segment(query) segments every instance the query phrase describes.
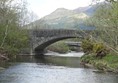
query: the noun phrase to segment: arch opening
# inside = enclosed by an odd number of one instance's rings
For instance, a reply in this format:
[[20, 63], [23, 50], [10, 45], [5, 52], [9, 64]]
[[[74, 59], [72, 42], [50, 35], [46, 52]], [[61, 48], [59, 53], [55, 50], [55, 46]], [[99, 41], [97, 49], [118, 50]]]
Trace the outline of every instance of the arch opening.
[[79, 37], [59, 37], [61, 38], [56, 38], [49, 40], [45, 42], [40, 45], [37, 46], [34, 50], [35, 54], [42, 54], [44, 52], [45, 48], [54, 43], [58, 41], [72, 38], [81, 38]]

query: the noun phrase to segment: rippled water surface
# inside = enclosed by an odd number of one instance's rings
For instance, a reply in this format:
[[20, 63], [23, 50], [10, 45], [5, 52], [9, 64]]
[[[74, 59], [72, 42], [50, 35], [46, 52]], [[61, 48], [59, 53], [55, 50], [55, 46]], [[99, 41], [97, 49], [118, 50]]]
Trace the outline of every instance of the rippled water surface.
[[39, 57], [27, 56], [20, 56], [19, 58], [12, 62], [10, 62], [11, 66], [10, 66], [6, 69], [0, 72], [0, 83], [89, 83], [87, 82], [94, 83], [118, 83], [118, 75], [106, 73], [97, 73], [93, 72], [94, 70], [95, 69], [91, 69], [85, 68], [79, 65], [79, 57], [66, 57], [48, 56], [40, 58]]

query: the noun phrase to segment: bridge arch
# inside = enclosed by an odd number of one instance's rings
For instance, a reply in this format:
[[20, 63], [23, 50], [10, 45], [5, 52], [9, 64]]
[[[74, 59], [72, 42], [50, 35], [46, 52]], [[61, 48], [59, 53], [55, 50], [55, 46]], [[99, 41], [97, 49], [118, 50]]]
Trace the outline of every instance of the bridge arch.
[[32, 30], [31, 33], [31, 37], [30, 35], [31, 39], [31, 52], [36, 53], [34, 54], [39, 54], [44, 51], [45, 48], [50, 45], [58, 41], [71, 38], [83, 38], [83, 33], [77, 30], [73, 30], [63, 29], [42, 29], [38, 30]]
[[60, 37], [54, 38], [42, 43], [43, 44], [38, 45], [34, 50], [35, 54], [39, 54], [43, 52], [44, 52], [45, 48], [52, 44], [61, 40], [73, 38], [80, 38], [75, 36], [69, 36], [71, 37], [68, 36], [66, 37]]

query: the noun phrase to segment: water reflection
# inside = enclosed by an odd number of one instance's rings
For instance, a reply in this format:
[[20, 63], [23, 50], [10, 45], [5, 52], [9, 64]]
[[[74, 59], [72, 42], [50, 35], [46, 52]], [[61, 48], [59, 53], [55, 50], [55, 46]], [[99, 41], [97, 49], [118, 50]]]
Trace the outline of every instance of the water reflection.
[[93, 69], [84, 68], [80, 67], [79, 62], [79, 57], [62, 57], [50, 56], [40, 57], [34, 56], [36, 57], [30, 56], [18, 56], [18, 59], [14, 60], [15, 61], [11, 63], [14, 64], [2, 72], [0, 74], [0, 83], [89, 83], [87, 82], [94, 83], [118, 83], [118, 75], [110, 74], [106, 73], [95, 73], [94, 74]]
[[118, 81], [117, 76], [118, 78], [118, 76], [106, 74], [98, 74], [91, 72], [94, 70], [90, 69], [76, 68], [68, 68], [61, 66], [53, 66], [38, 64], [38, 65], [35, 63], [20, 63], [18, 64], [17, 64], [13, 66], [12, 66], [2, 73], [0, 75], [0, 83], [85, 83], [89, 82], [94, 83], [117, 83]]
[[65, 56], [61, 57], [63, 56], [59, 56], [63, 54], [57, 55], [49, 54], [51, 55], [47, 54], [49, 55], [44, 55], [30, 56], [25, 55], [27, 56], [23, 55], [24, 56], [17, 56], [15, 60], [11, 60], [11, 62], [24, 62], [37, 63], [37, 64], [40, 63], [47, 65], [54, 65], [59, 66], [74, 67], [79, 67], [83, 65], [80, 65], [80, 60], [79, 62], [80, 57], [72, 57], [68, 56], [70, 57]]

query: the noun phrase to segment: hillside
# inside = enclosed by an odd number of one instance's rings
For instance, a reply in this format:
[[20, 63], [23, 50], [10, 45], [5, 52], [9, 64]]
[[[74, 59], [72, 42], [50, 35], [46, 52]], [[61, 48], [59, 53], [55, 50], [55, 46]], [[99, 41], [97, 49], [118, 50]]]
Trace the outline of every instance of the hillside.
[[31, 25], [33, 25], [33, 27], [38, 28], [43, 28], [48, 29], [46, 28], [51, 29], [63, 29], [61, 28], [66, 29], [77, 29], [90, 30], [94, 28], [95, 27], [89, 27], [84, 24], [84, 21], [93, 15], [95, 11], [98, 6], [99, 5], [92, 5], [94, 6], [80, 7], [73, 10], [69, 10], [64, 8], [59, 8], [54, 11], [50, 14], [30, 24]]
[[92, 16], [98, 7], [100, 5], [89, 5], [91, 6], [81, 7], [77, 8], [72, 11], [74, 11], [80, 13], [84, 13], [88, 15], [88, 16]]

